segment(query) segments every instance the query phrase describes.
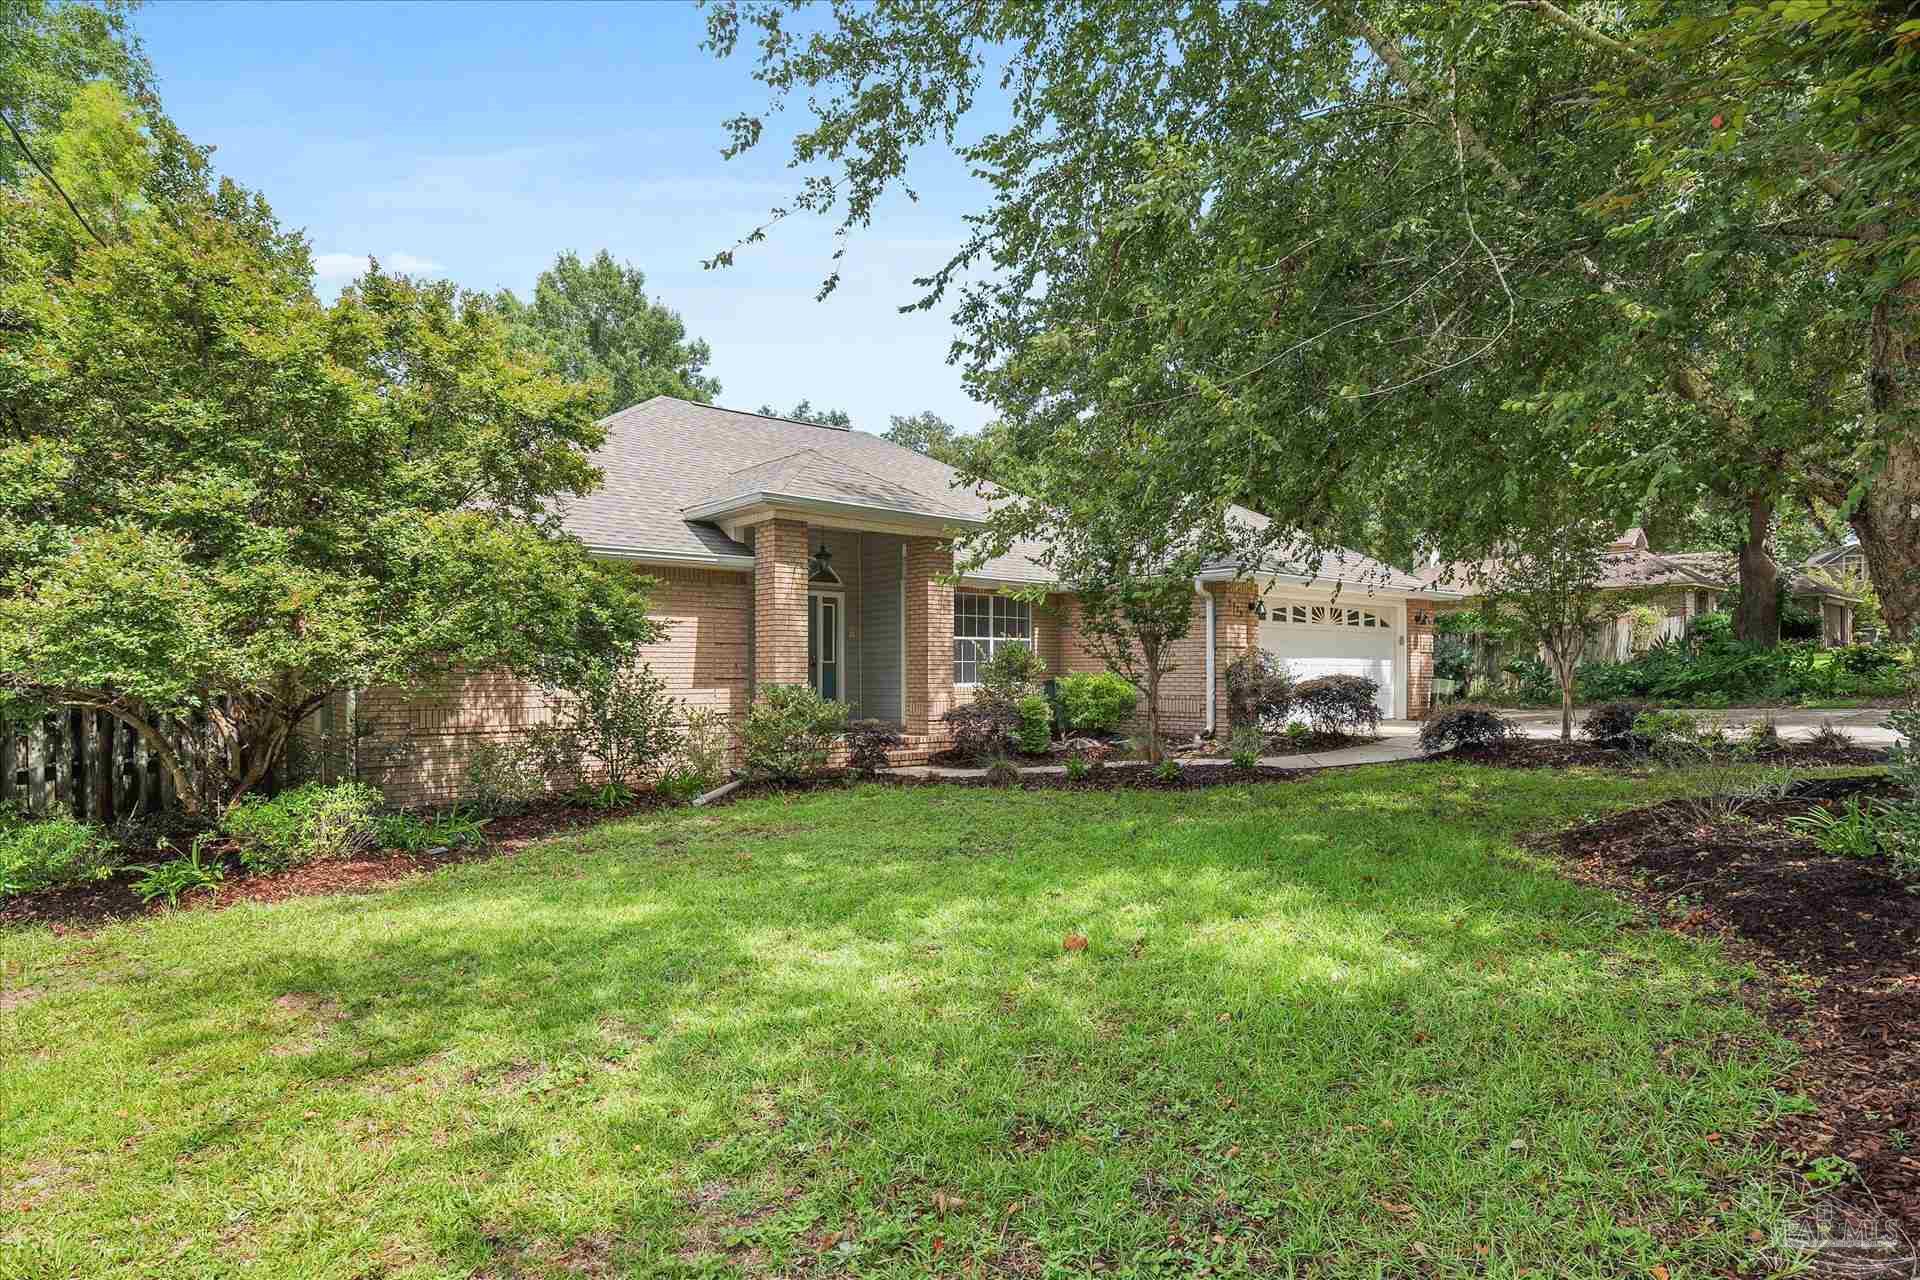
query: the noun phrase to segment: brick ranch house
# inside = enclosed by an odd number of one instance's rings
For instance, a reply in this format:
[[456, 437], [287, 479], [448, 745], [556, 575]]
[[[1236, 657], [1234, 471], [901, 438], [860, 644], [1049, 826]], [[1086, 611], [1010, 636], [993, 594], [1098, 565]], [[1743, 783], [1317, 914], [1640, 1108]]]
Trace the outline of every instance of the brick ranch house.
[[[595, 457], [606, 482], [565, 511], [564, 526], [599, 556], [629, 563], [658, 582], [653, 611], [669, 628], [669, 637], [641, 654], [677, 698], [742, 718], [760, 685], [805, 682], [862, 717], [895, 724], [908, 742], [896, 762], [921, 761], [944, 744], [943, 714], [971, 697], [980, 662], [1002, 643], [1032, 644], [1052, 675], [1104, 669], [1082, 642], [1074, 599], [1055, 591], [1035, 606], [1008, 593], [1049, 585], [1030, 548], [1017, 548], [954, 583], [953, 538], [981, 525], [989, 510], [982, 496], [956, 485], [953, 468], [868, 433], [657, 397], [606, 418], [607, 441]], [[1212, 566], [1195, 580], [1195, 626], [1162, 690], [1165, 721], [1173, 732], [1198, 733], [1226, 725], [1222, 667], [1254, 644], [1283, 656], [1301, 677], [1349, 671], [1379, 680], [1382, 712], [1389, 718], [1419, 718], [1430, 700], [1434, 603], [1457, 594], [1347, 551], [1330, 558], [1318, 577], [1265, 569], [1251, 582], [1231, 563]], [[350, 708], [322, 709], [331, 722], [345, 710], [387, 743], [403, 742], [382, 782], [391, 802], [413, 806], [454, 798], [474, 743], [524, 732], [544, 714], [540, 689], [484, 673], [434, 688], [363, 690]]]

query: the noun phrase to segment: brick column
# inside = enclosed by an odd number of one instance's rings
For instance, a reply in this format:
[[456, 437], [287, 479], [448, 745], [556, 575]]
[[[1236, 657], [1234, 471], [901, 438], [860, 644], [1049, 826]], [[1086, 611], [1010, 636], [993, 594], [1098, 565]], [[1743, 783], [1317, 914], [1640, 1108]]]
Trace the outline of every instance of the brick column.
[[1258, 589], [1252, 581], [1235, 581], [1210, 585], [1215, 604], [1215, 723], [1217, 736], [1224, 739], [1231, 729], [1226, 686], [1226, 666], [1241, 655], [1258, 647], [1258, 620], [1247, 607], [1258, 597]]
[[944, 539], [914, 537], [906, 541], [905, 602], [906, 731], [913, 735], [939, 732], [941, 717], [953, 706], [953, 586], [937, 579], [953, 571], [952, 543]]
[[[1435, 601], [1407, 600], [1408, 628], [1407, 647], [1408, 714], [1411, 719], [1424, 719], [1428, 715], [1434, 675], [1434, 632]], [[1418, 621], [1424, 615], [1425, 622]]]
[[768, 684], [806, 684], [808, 677], [807, 636], [808, 525], [799, 521], [776, 520], [757, 525], [754, 535], [754, 642], [753, 673], [756, 690]]

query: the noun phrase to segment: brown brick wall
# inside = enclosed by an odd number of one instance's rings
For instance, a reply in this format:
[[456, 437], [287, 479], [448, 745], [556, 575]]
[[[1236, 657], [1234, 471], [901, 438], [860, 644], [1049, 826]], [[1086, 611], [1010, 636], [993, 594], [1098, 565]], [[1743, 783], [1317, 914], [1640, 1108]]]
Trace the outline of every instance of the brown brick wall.
[[753, 532], [755, 567], [753, 572], [754, 664], [753, 674], [756, 684], [804, 684], [808, 680], [806, 603], [808, 567], [808, 525], [798, 521], [776, 520], [757, 525]]
[[[390, 687], [364, 691], [359, 698], [359, 717], [376, 731], [361, 744], [362, 773], [381, 786], [390, 803], [407, 808], [449, 803], [458, 797], [472, 748], [480, 742], [504, 740], [523, 733], [545, 717], [546, 699], [542, 691], [503, 673], [479, 673], [408, 690]], [[718, 709], [737, 721], [748, 707], [748, 610], [753, 597], [753, 577], [742, 573], [686, 568], [650, 568], [643, 571], [658, 582], [653, 598], [653, 614], [670, 627], [667, 638], [642, 650], [640, 657], [665, 681], [670, 694], [694, 706]]]
[[[1174, 668], [1163, 680], [1160, 692], [1163, 727], [1169, 734], [1200, 734], [1206, 725], [1205, 599], [1195, 594], [1192, 628], [1175, 646]], [[1256, 622], [1245, 608], [1256, 592], [1252, 583], [1237, 582], [1207, 585], [1215, 601], [1215, 686], [1216, 732], [1225, 733], [1227, 722], [1224, 689], [1224, 666], [1256, 642]], [[1087, 646], [1081, 626], [1079, 604], [1070, 596], [1057, 596], [1058, 634], [1059, 674], [1106, 671], [1106, 663]], [[1144, 698], [1139, 724], [1145, 723]]]
[[1430, 710], [1434, 665], [1434, 620], [1438, 606], [1435, 601], [1414, 599], [1407, 602], [1407, 698], [1409, 719], [1425, 719]]
[[906, 630], [906, 725], [908, 734], [928, 734], [938, 726], [941, 717], [955, 704], [952, 671], [953, 587], [941, 577], [951, 575], [954, 563], [951, 543], [943, 539], [915, 537], [906, 541], [905, 608]]

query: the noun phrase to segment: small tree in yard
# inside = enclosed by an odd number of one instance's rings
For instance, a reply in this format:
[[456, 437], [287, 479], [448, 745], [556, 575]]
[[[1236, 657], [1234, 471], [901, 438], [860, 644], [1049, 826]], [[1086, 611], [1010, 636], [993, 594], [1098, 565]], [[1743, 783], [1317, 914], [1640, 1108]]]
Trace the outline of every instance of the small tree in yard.
[[[561, 380], [539, 359], [515, 353], [492, 303], [372, 270], [326, 307], [313, 296], [307, 246], [279, 230], [264, 205], [229, 188], [130, 213], [106, 245], [84, 237], [51, 193], [0, 188], [0, 704], [14, 715], [57, 706], [105, 711], [139, 734], [190, 809], [228, 808], [271, 775], [294, 728], [337, 690], [412, 683], [461, 670], [501, 669], [562, 687], [661, 634], [646, 612], [648, 580], [596, 562], [557, 525], [557, 505], [596, 486], [593, 387]], [[207, 718], [210, 758], [190, 762], [175, 745], [168, 724], [195, 714]]]
[[1178, 667], [1173, 658], [1178, 643], [1191, 632], [1195, 592], [1191, 567], [1183, 572], [1176, 566], [1160, 567], [1119, 556], [1087, 564], [1079, 577], [1062, 584], [1078, 595], [1082, 611], [1079, 625], [1088, 648], [1116, 672], [1134, 684], [1145, 696], [1148, 725], [1148, 760], [1156, 765], [1162, 757], [1159, 692], [1166, 676]]
[[1561, 691], [1562, 739], [1571, 741], [1576, 667], [1585, 651], [1589, 631], [1612, 623], [1635, 599], [1629, 594], [1600, 588], [1608, 563], [1609, 549], [1615, 535], [1611, 522], [1581, 516], [1550, 518], [1517, 534], [1503, 555], [1485, 571], [1483, 610], [1489, 626], [1542, 651]]

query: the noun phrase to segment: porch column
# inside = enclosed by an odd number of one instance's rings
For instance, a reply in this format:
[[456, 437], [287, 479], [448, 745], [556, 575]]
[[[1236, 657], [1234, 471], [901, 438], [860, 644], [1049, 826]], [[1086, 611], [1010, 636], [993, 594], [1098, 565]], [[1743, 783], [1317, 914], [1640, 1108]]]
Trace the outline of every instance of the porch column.
[[938, 579], [952, 572], [954, 563], [951, 542], [945, 539], [916, 537], [905, 540], [904, 660], [906, 673], [904, 719], [907, 733], [921, 736], [939, 731], [941, 718], [953, 706], [953, 586]]
[[1232, 726], [1226, 688], [1226, 667], [1236, 659], [1259, 647], [1258, 620], [1250, 608], [1259, 595], [1258, 586], [1249, 580], [1210, 584], [1209, 589], [1215, 599], [1216, 649], [1215, 659], [1214, 720], [1216, 736], [1224, 740]]
[[806, 684], [809, 676], [807, 642], [808, 525], [800, 521], [774, 520], [759, 524], [754, 531], [754, 643], [753, 674], [756, 691], [768, 684]]
[[1435, 636], [1434, 622], [1436, 606], [1434, 600], [1407, 600], [1407, 676], [1408, 718], [1416, 720], [1428, 717], [1434, 674]]

